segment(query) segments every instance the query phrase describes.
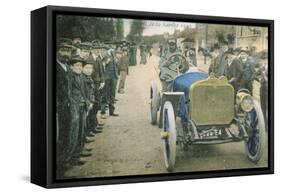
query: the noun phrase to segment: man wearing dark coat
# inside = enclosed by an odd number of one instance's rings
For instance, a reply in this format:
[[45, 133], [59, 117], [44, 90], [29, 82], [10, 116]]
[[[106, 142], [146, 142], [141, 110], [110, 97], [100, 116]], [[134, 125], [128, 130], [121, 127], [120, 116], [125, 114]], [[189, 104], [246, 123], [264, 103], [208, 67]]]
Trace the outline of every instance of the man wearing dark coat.
[[70, 99], [68, 90], [69, 88], [69, 79], [70, 69], [68, 65], [72, 49], [73, 49], [72, 45], [65, 42], [57, 42], [56, 77], [56, 117], [57, 149], [57, 161], [58, 177], [62, 176], [63, 170], [64, 165], [66, 161], [68, 140], [70, 124]]
[[238, 89], [240, 89], [240, 85], [243, 72], [243, 66], [240, 59], [239, 58], [235, 58], [229, 66], [227, 75], [230, 85], [231, 83], [234, 88], [235, 94], [237, 93]]
[[132, 66], [136, 65], [136, 47], [134, 43], [132, 42], [129, 47], [128, 53], [129, 57], [129, 65]]
[[[98, 111], [101, 109], [102, 95], [102, 91], [105, 85], [105, 71], [102, 59], [103, 59], [103, 57], [101, 53], [101, 49], [105, 49], [105, 47], [101, 47], [100, 46], [96, 47], [93, 47], [92, 52], [92, 58], [94, 61], [94, 66], [93, 77], [95, 88], [95, 103], [93, 107], [94, 114], [97, 115]], [[95, 132], [96, 132], [100, 133], [103, 125], [102, 123], [99, 123], [97, 117], [96, 118], [95, 123], [96, 127]]]
[[263, 112], [266, 128], [267, 131], [268, 129], [268, 94], [268, 72], [267, 63], [264, 72], [262, 74], [260, 90], [260, 99], [261, 107]]
[[255, 78], [255, 64], [253, 60], [252, 61], [249, 55], [248, 51], [243, 50], [241, 51], [240, 52], [240, 58], [239, 56], [243, 69], [243, 70], [240, 82], [240, 88], [244, 88], [248, 89], [251, 94], [252, 94], [253, 90], [253, 82]]
[[[94, 136], [96, 132], [97, 133], [103, 132], [98, 129], [102, 129], [101, 125], [100, 127], [99, 125], [97, 117], [97, 113], [100, 108], [100, 101], [101, 95], [99, 91], [101, 86], [100, 81], [95, 77], [97, 74], [97, 68], [94, 67], [98, 65], [99, 65], [92, 55], [90, 55], [87, 60], [85, 65], [83, 69], [83, 71], [85, 79], [86, 93], [87, 98], [92, 102], [92, 107], [88, 111], [88, 117], [89, 131], [88, 136]], [[92, 72], [91, 74], [84, 71], [88, 69], [90, 65], [92, 68]]]
[[253, 83], [255, 76], [255, 70], [254, 68], [255, 66], [250, 58], [248, 58], [248, 52], [245, 50], [241, 50], [239, 54], [239, 55], [240, 56], [233, 60], [232, 64], [231, 64], [228, 72], [228, 76], [229, 81], [233, 86], [236, 92], [240, 89], [244, 88], [248, 90], [252, 94], [253, 87]]
[[144, 66], [147, 62], [147, 58], [146, 60], [147, 54], [147, 48], [145, 44], [142, 44], [140, 47], [140, 58], [141, 56], [140, 64], [144, 64]]
[[115, 109], [114, 103], [115, 101], [116, 87], [117, 86], [118, 74], [117, 61], [115, 57], [114, 50], [115, 49], [109, 49], [107, 53], [107, 55], [105, 63], [105, 80], [104, 95], [101, 109], [101, 113], [104, 118], [105, 114], [105, 107], [107, 103], [109, 110], [109, 115], [112, 116], [119, 116], [118, 114], [114, 113]]
[[227, 66], [227, 59], [225, 53], [228, 49], [228, 47], [227, 42], [222, 41], [220, 44], [221, 44], [221, 46], [218, 55], [217, 55], [214, 57], [213, 58], [212, 63], [209, 69], [209, 73], [213, 73], [216, 77], [225, 76], [224, 74], [226, 70]]

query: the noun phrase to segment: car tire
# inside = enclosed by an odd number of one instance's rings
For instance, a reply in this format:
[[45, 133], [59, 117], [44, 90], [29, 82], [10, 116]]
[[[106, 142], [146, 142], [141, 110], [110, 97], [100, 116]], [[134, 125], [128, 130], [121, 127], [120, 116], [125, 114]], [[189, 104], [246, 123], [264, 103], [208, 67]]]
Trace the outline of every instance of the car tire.
[[157, 117], [159, 105], [160, 98], [158, 90], [157, 84], [156, 82], [152, 82], [151, 84], [150, 91], [150, 110], [151, 124], [155, 125], [156, 123], [157, 125]]
[[[163, 110], [163, 115], [162, 120], [163, 128], [161, 134], [163, 148], [165, 164], [166, 168], [168, 172], [172, 172], [174, 170], [176, 157], [176, 146], [177, 136], [175, 120], [174, 111], [172, 104], [169, 100], [164, 103]], [[162, 134], [166, 134], [167, 135], [162, 135]], [[164, 138], [162, 137], [165, 136]]]
[[263, 154], [265, 143], [266, 136], [265, 130], [265, 126], [263, 114], [261, 108], [259, 104], [255, 99], [254, 102], [254, 107], [252, 111], [248, 113], [247, 112], [247, 117], [252, 119], [247, 119], [250, 120], [252, 130], [255, 129], [257, 130], [250, 132], [248, 138], [245, 142], [245, 151], [247, 156], [249, 160], [255, 163], [257, 163], [260, 159]]

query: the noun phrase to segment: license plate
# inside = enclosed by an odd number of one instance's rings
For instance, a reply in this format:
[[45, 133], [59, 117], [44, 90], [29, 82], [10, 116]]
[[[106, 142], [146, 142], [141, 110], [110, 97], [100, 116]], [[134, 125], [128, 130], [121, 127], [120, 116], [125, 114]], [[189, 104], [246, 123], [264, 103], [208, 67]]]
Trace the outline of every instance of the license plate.
[[204, 138], [211, 137], [215, 137], [221, 135], [222, 133], [221, 129], [213, 129], [205, 131], [204, 131], [200, 133], [199, 132], [199, 136], [201, 139]]

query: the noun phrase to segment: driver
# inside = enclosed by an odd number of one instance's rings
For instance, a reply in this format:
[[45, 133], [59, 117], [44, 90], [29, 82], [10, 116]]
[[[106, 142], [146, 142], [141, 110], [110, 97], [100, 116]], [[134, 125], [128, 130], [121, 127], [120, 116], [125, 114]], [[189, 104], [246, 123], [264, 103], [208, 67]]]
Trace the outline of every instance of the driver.
[[173, 81], [178, 74], [177, 67], [178, 65], [175, 63], [168, 60], [171, 55], [177, 52], [177, 48], [176, 39], [174, 38], [170, 38], [167, 43], [168, 43], [168, 50], [161, 56], [159, 64], [160, 70], [160, 78], [162, 85], [162, 91], [164, 92], [171, 91], [171, 89]]

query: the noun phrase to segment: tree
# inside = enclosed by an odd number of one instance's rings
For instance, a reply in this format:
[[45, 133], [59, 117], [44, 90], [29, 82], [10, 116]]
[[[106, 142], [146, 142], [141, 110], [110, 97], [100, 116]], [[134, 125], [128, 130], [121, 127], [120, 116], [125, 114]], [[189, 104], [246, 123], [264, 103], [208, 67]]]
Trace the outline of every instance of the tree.
[[144, 22], [142, 20], [138, 20], [134, 19], [136, 20], [132, 20], [132, 22], [130, 26], [130, 31], [127, 37], [127, 39], [131, 41], [140, 42], [142, 37], [142, 35], [144, 28]]
[[124, 37], [124, 24], [123, 19], [117, 19], [116, 24], [116, 36], [117, 40], [122, 40]]
[[143, 42], [147, 45], [152, 45], [156, 43], [165, 44], [166, 41], [163, 34], [159, 35], [145, 36], [142, 37]]
[[195, 28], [190, 28], [192, 27], [187, 26], [183, 31], [179, 33], [179, 37], [183, 38], [186, 40], [184, 41], [191, 42], [195, 42], [196, 38], [197, 38], [196, 36], [198, 32], [197, 31]]
[[111, 18], [101, 18], [97, 17], [81, 16], [73, 16], [59, 15], [58, 14], [56, 22], [57, 36], [59, 39], [60, 37], [71, 38], [71, 39], [79, 37], [83, 41], [91, 41], [95, 39], [106, 40], [111, 40], [116, 38], [116, 33], [114, 20]]

